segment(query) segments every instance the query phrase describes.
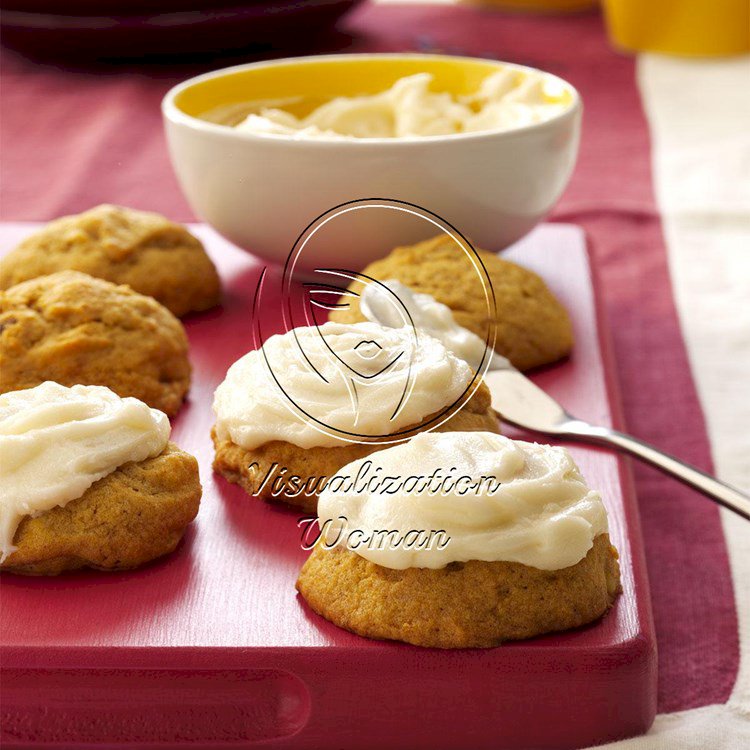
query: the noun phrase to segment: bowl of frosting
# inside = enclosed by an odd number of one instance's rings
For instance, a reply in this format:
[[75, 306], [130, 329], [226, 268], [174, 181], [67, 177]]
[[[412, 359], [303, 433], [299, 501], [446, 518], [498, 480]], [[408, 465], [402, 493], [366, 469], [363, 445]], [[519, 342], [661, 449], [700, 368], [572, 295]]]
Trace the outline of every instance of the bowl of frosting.
[[442, 219], [479, 246], [499, 252], [527, 233], [548, 213], [566, 187], [575, 164], [580, 133], [581, 101], [573, 86], [552, 74], [520, 65], [476, 58], [414, 54], [359, 54], [293, 58], [242, 65], [198, 76], [174, 87], [163, 99], [162, 109], [171, 160], [181, 186], [194, 211], [233, 243], [273, 263], [284, 264], [306, 228], [335, 206], [343, 207], [338, 221], [328, 221], [324, 238], [326, 263], [337, 259], [355, 271], [397, 246], [436, 234], [429, 221], [414, 221], [401, 211], [345, 211], [351, 202], [377, 198], [416, 206]]

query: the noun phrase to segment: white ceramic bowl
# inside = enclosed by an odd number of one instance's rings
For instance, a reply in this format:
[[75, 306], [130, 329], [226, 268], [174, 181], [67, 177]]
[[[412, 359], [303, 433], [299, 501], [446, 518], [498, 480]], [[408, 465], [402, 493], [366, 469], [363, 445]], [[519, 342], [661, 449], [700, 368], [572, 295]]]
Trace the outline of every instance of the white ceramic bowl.
[[[474, 92], [483, 78], [502, 67], [527, 68], [483, 59], [431, 55], [369, 54], [308, 57], [257, 63], [229, 68], [193, 78], [171, 89], [163, 100], [162, 107], [171, 159], [182, 189], [195, 212], [233, 243], [269, 261], [283, 264], [301, 232], [316, 218], [336, 205], [363, 198], [388, 198], [416, 204], [442, 217], [478, 246], [493, 250], [503, 249], [530, 231], [551, 209], [567, 185], [576, 160], [580, 130], [581, 104], [579, 95], [569, 83], [556, 78], [569, 106], [553, 119], [514, 130], [404, 139], [301, 140], [285, 136], [268, 137], [207, 121], [201, 117], [216, 108], [265, 99], [300, 97], [318, 103], [330, 98], [383, 91], [400, 77], [423, 71], [434, 74], [436, 88], [458, 94]], [[343, 265], [356, 270], [395, 247], [439, 233], [425, 222], [406, 221], [398, 212], [373, 209], [354, 212], [327, 225], [323, 253], [315, 262]]]

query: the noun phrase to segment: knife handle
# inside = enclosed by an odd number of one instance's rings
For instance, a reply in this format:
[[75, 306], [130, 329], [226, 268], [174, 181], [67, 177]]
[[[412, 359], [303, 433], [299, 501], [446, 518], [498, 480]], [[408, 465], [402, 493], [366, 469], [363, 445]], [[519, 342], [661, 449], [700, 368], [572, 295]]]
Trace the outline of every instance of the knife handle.
[[750, 521], [750, 496], [704, 472], [662, 451], [647, 443], [633, 437], [609, 428], [593, 426], [578, 420], [573, 420], [563, 426], [560, 434], [590, 443], [612, 447], [636, 457], [693, 488], [718, 503]]

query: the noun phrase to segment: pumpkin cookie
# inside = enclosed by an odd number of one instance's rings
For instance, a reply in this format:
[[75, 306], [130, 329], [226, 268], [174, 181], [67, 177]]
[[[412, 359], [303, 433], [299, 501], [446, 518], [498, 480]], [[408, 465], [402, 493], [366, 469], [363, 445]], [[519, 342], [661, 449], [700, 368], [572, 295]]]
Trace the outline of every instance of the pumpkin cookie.
[[217, 421], [212, 433], [215, 449], [214, 469], [230, 481], [240, 484], [249, 494], [263, 499], [283, 501], [312, 511], [316, 506], [316, 496], [326, 481], [344, 465], [425, 430], [498, 431], [498, 421], [492, 409], [489, 391], [465, 362], [452, 355], [438, 340], [405, 328], [384, 328], [373, 323], [343, 324], [329, 322], [319, 326], [298, 327], [285, 334], [270, 337], [260, 350], [250, 352], [232, 366], [213, 397]]
[[62, 507], [56, 507], [36, 517], [27, 517], [20, 523], [14, 538], [15, 551], [0, 565], [0, 570], [29, 575], [56, 575], [64, 571], [87, 567], [105, 570], [119, 570], [135, 568], [173, 551], [198, 511], [201, 494], [197, 460], [170, 442], [161, 454], [143, 461], [128, 463], [95, 483], [79, 498]]
[[612, 605], [620, 589], [618, 557], [609, 540], [606, 512], [599, 494], [588, 488], [566, 449], [514, 441], [494, 433], [422, 433], [406, 443], [383, 450], [368, 458], [368, 476], [387, 480], [367, 483], [361, 481], [365, 467], [360, 459], [340, 469], [338, 482], [332, 481], [320, 494], [318, 508], [320, 537], [299, 575], [297, 589], [314, 611], [341, 627], [367, 637], [400, 640], [417, 645], [441, 648], [491, 647], [501, 643], [581, 626], [600, 618]]
[[214, 307], [220, 300], [220, 282], [215, 268], [200, 242], [183, 227], [158, 214], [104, 204], [80, 214], [63, 217], [51, 222], [28, 238], [0, 261], [0, 289], [6, 289], [23, 281], [65, 270], [79, 271], [118, 284], [126, 284], [139, 293], [153, 297], [177, 316]]
[[[249, 450], [240, 447], [227, 438], [219, 439], [214, 428], [212, 435], [215, 449], [214, 470], [231, 482], [238, 484], [250, 495], [268, 501], [280, 501], [315, 513], [317, 506], [317, 494], [325, 484], [318, 479], [332, 477], [345, 465], [389, 446], [375, 442], [348, 443], [338, 446], [317, 446], [302, 448], [292, 443], [281, 441], [271, 441]], [[487, 386], [482, 383], [469, 400], [448, 419], [437, 427], [435, 431], [484, 431], [499, 432], [499, 423], [491, 407], [491, 397]], [[439, 415], [433, 414], [426, 418], [422, 424], [408, 427], [403, 431], [407, 434], [416, 434]], [[299, 481], [292, 483], [292, 477], [299, 477]]]
[[168, 310], [151, 298], [137, 293], [126, 286], [119, 286], [75, 271], [65, 271], [25, 282], [0, 293], [0, 393], [34, 387], [49, 379], [65, 385], [83, 384], [107, 386], [120, 396], [133, 396], [170, 415], [178, 411], [189, 388], [190, 374], [187, 337], [181, 324]]
[[[491, 282], [496, 304], [495, 350], [510, 360], [518, 369], [525, 370], [553, 362], [569, 354], [573, 344], [572, 326], [567, 312], [538, 275], [493, 253], [477, 250]], [[483, 284], [473, 264], [461, 248], [449, 237], [442, 235], [412, 246], [395, 248], [387, 257], [367, 265], [362, 274], [382, 281], [396, 279], [418, 293], [428, 294], [451, 309], [456, 322], [486, 341], [490, 323]], [[359, 306], [358, 298], [346, 296], [340, 300], [347, 305], [331, 313], [330, 320], [351, 323], [365, 320]], [[363, 288], [361, 282], [353, 282], [348, 289], [357, 293]]]
[[563, 570], [547, 571], [516, 563], [476, 561], [450, 564], [443, 569], [415, 568], [397, 570], [377, 565], [346, 549], [315, 547], [300, 573], [296, 587], [314, 611], [343, 628], [370, 638], [399, 640], [422, 646], [441, 648], [493, 647], [505, 641], [524, 639], [547, 633], [575, 628], [598, 619], [611, 607], [619, 591], [619, 567], [615, 550], [606, 534], [598, 535], [585, 559]]
[[4, 458], [0, 480], [0, 569], [22, 574], [51, 575], [85, 566], [109, 570], [132, 568], [172, 551], [197, 513], [201, 492], [197, 460], [169, 442], [170, 424], [165, 414], [134, 398], [121, 398], [106, 387], [77, 385], [69, 388], [50, 381], [35, 387], [0, 395], [0, 451]]

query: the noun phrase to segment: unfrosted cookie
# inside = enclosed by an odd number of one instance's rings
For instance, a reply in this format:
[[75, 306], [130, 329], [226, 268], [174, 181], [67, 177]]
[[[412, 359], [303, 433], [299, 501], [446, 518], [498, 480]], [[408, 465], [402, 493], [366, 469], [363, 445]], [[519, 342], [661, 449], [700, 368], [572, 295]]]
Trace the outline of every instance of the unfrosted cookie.
[[205, 310], [218, 304], [221, 292], [218, 275], [201, 242], [180, 225], [172, 222], [159, 214], [104, 204], [77, 215], [66, 216], [53, 221], [26, 239], [0, 262], [0, 290], [27, 280], [65, 270], [79, 271], [119, 284], [126, 284], [139, 293], [153, 297], [179, 317], [193, 311]]
[[0, 393], [32, 387], [49, 380], [68, 386], [78, 384], [107, 386], [122, 397], [133, 396], [171, 416], [178, 411], [189, 388], [190, 374], [187, 337], [180, 321], [154, 299], [137, 293], [126, 286], [120, 286], [73, 271], [65, 271], [25, 282], [0, 293]]
[[[477, 250], [478, 254], [485, 267], [493, 288], [496, 305], [495, 349], [522, 371], [553, 362], [567, 355], [573, 346], [572, 326], [567, 312], [540, 277], [531, 271], [487, 251]], [[412, 246], [395, 248], [387, 257], [369, 264], [363, 271], [363, 275], [384, 281], [394, 278], [417, 292], [430, 295], [450, 308], [457, 322], [486, 340], [490, 323], [485, 293], [480, 276], [467, 255], [450, 237], [442, 235]], [[358, 298], [344, 297], [340, 301], [349, 305], [331, 313], [330, 320], [349, 323], [366, 320], [360, 311]], [[361, 282], [354, 282], [349, 288], [357, 293], [362, 289]]]
[[513, 562], [489, 562], [472, 560], [464, 563], [454, 562], [441, 569], [421, 568], [393, 569], [377, 565], [345, 548], [316, 546], [301, 571], [296, 587], [314, 611], [341, 627], [369, 638], [400, 640], [420, 646], [447, 648], [492, 647], [505, 641], [522, 639], [581, 626], [599, 618], [611, 607], [620, 589], [618, 557], [606, 533], [597, 536], [588, 554], [575, 565], [559, 570], [543, 570]]
[[14, 536], [15, 551], [0, 565], [1, 570], [28, 575], [56, 575], [64, 571], [85, 567], [109, 570], [134, 568], [173, 551], [198, 511], [201, 494], [197, 460], [170, 442], [161, 454], [143, 461], [127, 463], [93, 484], [77, 499], [47, 511], [34, 518], [26, 517], [20, 524]]
[[[247, 493], [265, 500], [285, 502], [311, 512], [317, 509], [317, 492], [325, 485], [317, 479], [334, 476], [344, 465], [388, 447], [388, 443], [369, 442], [344, 444], [339, 446], [318, 446], [303, 448], [288, 442], [272, 441], [248, 451], [227, 439], [218, 440], [215, 429], [212, 433], [215, 449], [214, 469], [231, 482], [239, 484]], [[478, 431], [500, 432], [498, 420], [491, 407], [491, 397], [487, 386], [482, 383], [468, 400], [435, 430], [442, 432], [465, 432]], [[289, 478], [297, 475], [310, 490], [295, 494]], [[403, 430], [405, 434], [420, 432], [420, 424]], [[432, 423], [439, 412], [427, 417], [422, 424]], [[274, 494], [274, 481], [277, 477], [280, 483], [275, 487], [282, 491]]]

